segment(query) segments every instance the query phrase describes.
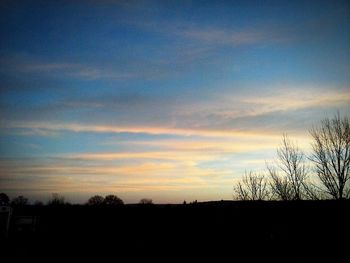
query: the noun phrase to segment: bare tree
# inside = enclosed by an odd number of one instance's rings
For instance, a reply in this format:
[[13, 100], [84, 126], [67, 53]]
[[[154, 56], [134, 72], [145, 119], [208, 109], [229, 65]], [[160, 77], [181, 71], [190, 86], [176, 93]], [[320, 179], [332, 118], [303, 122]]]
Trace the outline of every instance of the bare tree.
[[312, 148], [313, 152], [309, 159], [315, 164], [315, 168], [317, 175], [325, 189], [325, 191], [335, 199], [339, 199], [350, 198], [350, 171], [350, 120], [349, 116], [341, 117], [339, 113], [331, 119], [327, 118], [323, 119], [320, 125], [311, 129], [310, 133], [313, 138]]
[[272, 166], [273, 165], [266, 164], [267, 170], [270, 178], [271, 198], [276, 198], [285, 201], [294, 199], [293, 198], [293, 191], [292, 186], [290, 182], [287, 177], [283, 177], [278, 174], [276, 167]]
[[324, 191], [324, 190], [319, 187], [317, 183], [312, 182], [308, 180], [308, 181], [303, 183], [303, 187], [304, 193], [307, 198], [308, 199], [313, 200], [317, 200], [326, 199], [327, 194]]
[[305, 155], [297, 145], [290, 140], [286, 134], [284, 134], [282, 140], [282, 144], [277, 150], [277, 155], [279, 160], [278, 165], [286, 177], [292, 195], [292, 199], [297, 200], [303, 199], [306, 195], [305, 191], [306, 181], [308, 175], [308, 171], [307, 167], [305, 163]]
[[246, 172], [241, 182], [237, 182], [239, 183], [234, 187], [234, 194], [236, 199], [241, 200], [263, 200], [267, 199], [269, 195], [268, 186], [266, 181], [264, 175], [257, 175], [251, 171], [248, 173]]

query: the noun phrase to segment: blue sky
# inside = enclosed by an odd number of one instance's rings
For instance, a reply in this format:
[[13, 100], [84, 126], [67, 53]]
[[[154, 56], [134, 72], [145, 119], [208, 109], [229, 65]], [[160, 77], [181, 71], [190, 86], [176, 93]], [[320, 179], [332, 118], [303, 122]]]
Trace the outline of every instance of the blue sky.
[[249, 169], [261, 171], [266, 160], [273, 159], [282, 134], [289, 133], [307, 152], [309, 139], [307, 131], [322, 118], [333, 114], [338, 110], [343, 114], [350, 113], [350, 4], [345, 1], [102, 1], [3, 1], [0, 5], [0, 129], [0, 190], [12, 196], [23, 194], [32, 199], [47, 199], [52, 192], [61, 193], [73, 202], [82, 202], [94, 194], [116, 194], [127, 202], [137, 202], [141, 197], [153, 198], [155, 202], [231, 199], [233, 183]]

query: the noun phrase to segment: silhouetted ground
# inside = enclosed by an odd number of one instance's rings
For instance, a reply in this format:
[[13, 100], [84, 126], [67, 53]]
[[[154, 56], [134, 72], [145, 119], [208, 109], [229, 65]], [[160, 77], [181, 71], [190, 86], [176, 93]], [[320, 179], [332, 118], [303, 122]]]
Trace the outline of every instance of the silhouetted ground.
[[138, 259], [146, 260], [159, 259], [164, 262], [207, 259], [212, 262], [234, 262], [239, 259], [244, 262], [257, 260], [306, 262], [322, 261], [337, 262], [343, 257], [349, 258], [350, 223], [350, 201], [337, 202], [333, 201], [265, 202], [242, 202], [220, 201], [182, 205], [154, 205], [150, 206], [128, 205], [121, 207], [90, 207], [77, 205], [65, 206], [30, 206], [14, 208], [13, 218], [23, 215], [27, 216], [31, 215], [37, 218], [35, 231], [20, 229], [12, 222], [10, 236], [2, 245], [7, 256], [13, 259], [21, 258], [50, 261], [54, 259], [68, 260], [73, 258], [84, 259], [99, 258], [100, 262], [104, 257], [123, 262]]

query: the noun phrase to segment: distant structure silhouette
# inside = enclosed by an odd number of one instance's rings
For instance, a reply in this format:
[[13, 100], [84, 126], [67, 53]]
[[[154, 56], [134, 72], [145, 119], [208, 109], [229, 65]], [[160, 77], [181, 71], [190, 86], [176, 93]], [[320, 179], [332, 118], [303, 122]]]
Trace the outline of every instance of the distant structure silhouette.
[[144, 198], [140, 200], [139, 204], [144, 205], [152, 205], [153, 203], [152, 199]]
[[10, 202], [10, 198], [4, 193], [0, 193], [0, 206], [5, 206], [9, 205]]
[[28, 198], [23, 197], [25, 196], [20, 195], [20, 196], [13, 198], [12, 202], [11, 200], [11, 205], [14, 206], [23, 206], [28, 204]]

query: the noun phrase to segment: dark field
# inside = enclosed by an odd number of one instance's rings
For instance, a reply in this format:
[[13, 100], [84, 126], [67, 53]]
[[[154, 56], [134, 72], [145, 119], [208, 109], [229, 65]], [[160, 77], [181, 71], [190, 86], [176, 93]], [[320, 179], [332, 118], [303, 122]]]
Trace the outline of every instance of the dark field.
[[73, 257], [77, 259], [108, 258], [123, 262], [138, 259], [146, 260], [159, 259], [165, 262], [174, 260], [183, 261], [190, 259], [208, 259], [212, 262], [222, 261], [229, 262], [242, 259], [238, 262], [257, 260], [306, 262], [321, 261], [337, 262], [342, 258], [349, 258], [350, 222], [350, 201], [342, 201], [256, 202], [240, 202], [220, 201], [214, 202], [180, 205], [127, 205], [119, 207], [92, 207], [76, 205], [66, 206], [30, 206], [14, 208], [13, 218], [32, 215], [36, 218], [35, 229], [21, 227], [12, 220], [9, 238], [2, 241], [3, 254], [13, 259], [19, 258], [50, 261], [56, 259], [68, 260]]

